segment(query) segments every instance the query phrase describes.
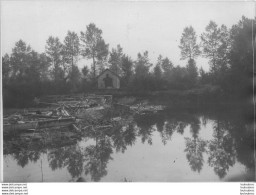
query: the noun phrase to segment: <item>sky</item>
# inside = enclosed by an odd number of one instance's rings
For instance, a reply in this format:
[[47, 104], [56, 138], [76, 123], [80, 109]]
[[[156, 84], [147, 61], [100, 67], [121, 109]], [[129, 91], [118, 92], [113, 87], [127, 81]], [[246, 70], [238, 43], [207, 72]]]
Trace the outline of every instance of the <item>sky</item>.
[[[181, 60], [179, 45], [181, 36], [183, 31], [186, 26], [193, 26], [198, 36], [197, 40], [200, 41], [199, 37], [211, 20], [215, 21], [218, 25], [224, 24], [229, 28], [240, 20], [243, 15], [249, 18], [254, 18], [255, 14], [255, 5], [253, 1], [204, 2], [152, 1], [62, 1], [1, 1], [1, 46], [2, 56], [6, 53], [10, 54], [16, 42], [21, 39], [31, 46], [36, 52], [44, 52], [46, 43], [49, 36], [58, 36], [62, 42], [68, 30], [74, 31], [80, 35], [80, 31], [86, 31], [86, 26], [94, 22], [98, 28], [102, 29], [105, 42], [109, 44], [110, 49], [120, 44], [124, 53], [130, 56], [135, 61], [139, 52], [143, 53], [146, 49], [149, 53], [150, 62], [155, 64], [160, 53], [163, 57], [167, 57], [176, 65], [186, 66], [187, 60]], [[200, 57], [196, 60], [198, 68], [209, 70], [208, 60]], [[90, 65], [91, 61], [80, 60], [79, 67], [86, 65]]]

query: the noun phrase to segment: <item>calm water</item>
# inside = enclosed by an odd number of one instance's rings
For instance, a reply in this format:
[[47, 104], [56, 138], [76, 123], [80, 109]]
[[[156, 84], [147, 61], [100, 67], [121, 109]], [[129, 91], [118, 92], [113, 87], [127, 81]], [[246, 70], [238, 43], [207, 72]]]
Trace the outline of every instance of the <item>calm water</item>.
[[154, 114], [136, 115], [135, 117], [127, 119], [120, 127], [114, 130], [95, 135], [86, 136], [73, 145], [59, 148], [36, 150], [38, 151], [28, 150], [24, 149], [16, 153], [4, 155], [4, 181], [9, 182], [62, 182], [75, 181], [82, 176], [86, 181], [117, 182], [127, 181], [140, 182], [156, 182], [160, 181], [164, 182], [219, 181], [247, 181], [254, 180], [254, 154], [253, 149], [254, 139], [253, 126], [249, 123], [248, 116], [242, 110], [234, 111], [206, 111], [170, 110], [168, 111], [161, 111]]

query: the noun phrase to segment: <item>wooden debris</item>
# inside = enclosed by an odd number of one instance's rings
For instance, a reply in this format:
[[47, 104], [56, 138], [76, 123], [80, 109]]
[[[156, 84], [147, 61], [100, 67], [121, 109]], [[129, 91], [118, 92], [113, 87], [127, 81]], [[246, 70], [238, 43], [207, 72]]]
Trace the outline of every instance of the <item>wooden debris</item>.
[[32, 114], [31, 113], [23, 115], [26, 116], [34, 118], [49, 118], [54, 119], [55, 118], [56, 119], [60, 117], [56, 116], [52, 116], [40, 114]]
[[35, 129], [37, 125], [37, 122], [35, 121], [33, 122], [32, 122], [21, 124], [5, 124], [3, 128], [3, 132], [6, 133], [8, 133], [8, 131], [15, 131], [22, 130], [31, 129]]
[[77, 131], [81, 131], [81, 129], [80, 129], [74, 124], [72, 124], [72, 127]]
[[134, 105], [136, 106], [131, 106], [131, 109], [137, 113], [139, 114], [154, 113], [155, 113], [161, 110], [164, 110], [164, 106], [158, 105], [157, 106], [151, 105]]
[[[75, 125], [76, 121], [76, 118], [86, 119], [90, 122], [94, 121], [94, 126], [98, 120], [102, 120], [104, 116], [102, 112], [105, 108], [106, 104], [112, 103], [112, 96], [108, 95], [86, 95], [81, 96], [48, 96], [52, 101], [42, 101], [38, 98], [33, 99], [36, 104], [42, 104], [46, 105], [55, 106], [55, 108], [51, 107], [46, 109], [36, 109], [32, 110], [26, 109], [23, 114], [16, 113], [4, 119], [4, 131], [5, 133], [9, 131], [31, 130], [48, 129], [52, 128], [72, 125], [75, 130], [81, 131], [81, 128], [79, 128]], [[98, 126], [95, 128], [107, 128], [112, 127], [109, 125]], [[125, 110], [130, 108], [125, 106]]]
[[73, 117], [69, 117], [71, 118], [54, 119], [50, 119], [46, 120], [27, 122], [14, 124], [8, 124], [4, 125], [4, 129], [3, 127], [4, 132], [13, 131], [25, 130], [30, 129], [41, 129], [57, 127], [61, 127], [71, 125], [75, 123], [75, 118]]
[[115, 117], [111, 119], [112, 123], [113, 121], [117, 122], [115, 121], [120, 121], [121, 119], [121, 117]]
[[93, 127], [96, 129], [107, 128], [112, 128], [114, 126], [112, 125], [105, 125], [101, 126], [97, 126]]
[[115, 103], [114, 105], [113, 103], [113, 108], [117, 110], [119, 110], [125, 112], [129, 112], [130, 110], [130, 106], [122, 104], [119, 104]]
[[73, 117], [69, 117], [71, 118], [54, 119], [47, 120], [43, 121], [38, 121], [38, 128], [40, 129], [47, 128], [58, 127], [67, 126], [75, 123], [76, 119]]

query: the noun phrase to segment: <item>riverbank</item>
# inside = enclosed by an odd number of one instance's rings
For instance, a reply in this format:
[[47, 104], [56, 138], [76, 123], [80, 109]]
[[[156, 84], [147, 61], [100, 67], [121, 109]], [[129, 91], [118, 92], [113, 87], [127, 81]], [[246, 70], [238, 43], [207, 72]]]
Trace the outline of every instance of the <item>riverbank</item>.
[[[128, 98], [134, 98], [139, 101], [144, 100], [148, 100], [156, 104], [160, 102], [171, 107], [186, 107], [205, 106], [209, 105], [226, 106], [237, 106], [252, 105], [253, 101], [252, 99], [252, 95], [248, 94], [242, 95], [244, 94], [237, 95], [225, 93], [221, 88], [217, 86], [208, 85], [204, 85], [193, 89], [185, 90], [170, 90], [154, 91], [132, 90], [123, 89], [113, 90], [93, 90], [87, 91], [83, 93], [71, 94], [60, 94], [57, 96], [79, 96], [83, 97], [90, 94], [101, 95], [109, 95], [113, 96], [113, 101], [119, 101], [119, 99]], [[3, 102], [4, 108], [19, 108], [36, 107], [33, 99], [29, 100], [24, 100], [24, 103], [13, 102], [13, 104], [8, 106], [5, 105], [5, 101]], [[47, 96], [43, 96], [39, 98], [43, 98]], [[50, 96], [55, 96], [54, 94]]]

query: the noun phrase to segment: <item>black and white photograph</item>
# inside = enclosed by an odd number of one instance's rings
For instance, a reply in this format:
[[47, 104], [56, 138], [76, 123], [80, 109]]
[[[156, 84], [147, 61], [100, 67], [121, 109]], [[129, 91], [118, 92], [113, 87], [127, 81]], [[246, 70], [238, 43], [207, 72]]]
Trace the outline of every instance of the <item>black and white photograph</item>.
[[2, 156], [3, 182], [13, 183], [46, 182], [208, 182], [255, 182], [255, 136], [254, 77], [256, 73], [254, 66], [256, 25], [254, 1], [105, 1], [14, 1], [1, 1], [1, 42], [2, 122], [3, 152]]

